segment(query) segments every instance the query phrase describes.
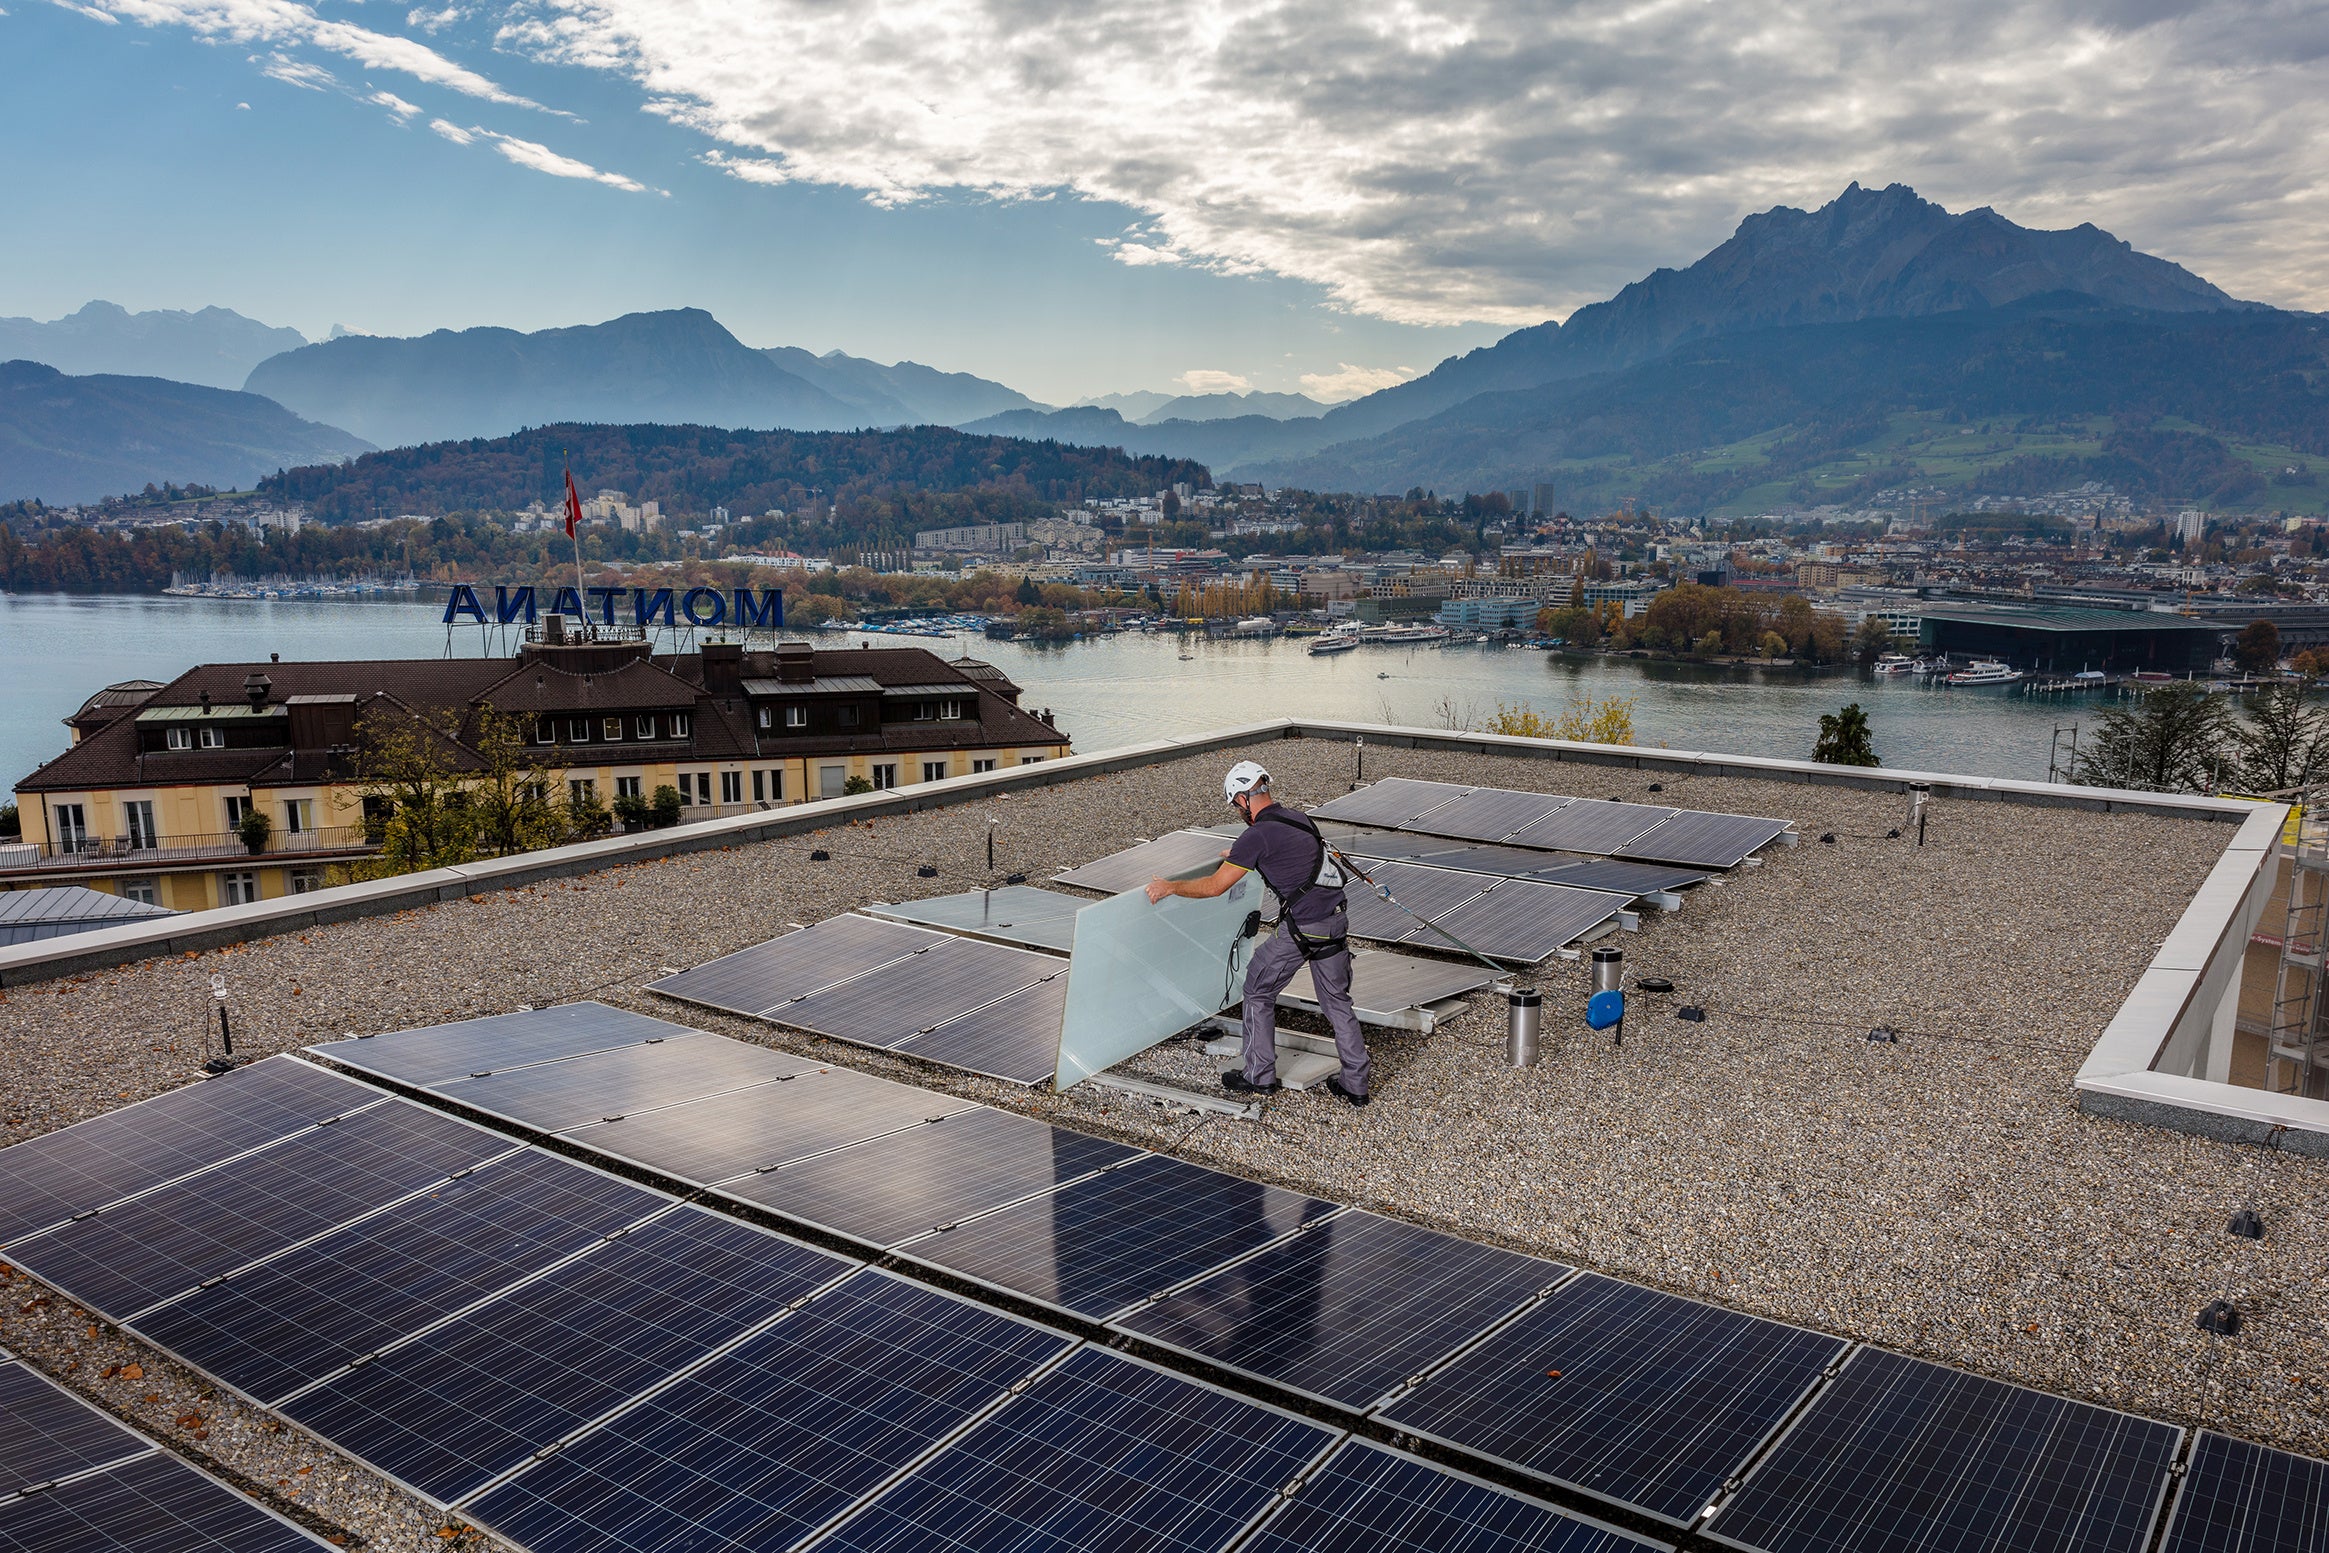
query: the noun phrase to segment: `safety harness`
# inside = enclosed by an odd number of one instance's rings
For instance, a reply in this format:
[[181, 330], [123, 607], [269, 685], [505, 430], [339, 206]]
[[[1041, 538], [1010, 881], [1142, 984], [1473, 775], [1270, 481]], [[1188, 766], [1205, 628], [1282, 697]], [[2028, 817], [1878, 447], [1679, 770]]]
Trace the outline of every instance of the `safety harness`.
[[1275, 803], [1255, 814], [1253, 824], [1273, 819], [1296, 829], [1310, 838], [1319, 850], [1306, 882], [1289, 892], [1263, 874], [1263, 882], [1280, 898], [1283, 918], [1288, 934], [1305, 961], [1322, 961], [1347, 951], [1346, 934], [1314, 935], [1305, 932], [1292, 915], [1297, 904], [1315, 890], [1328, 889], [1340, 893], [1348, 879], [1311, 817]]

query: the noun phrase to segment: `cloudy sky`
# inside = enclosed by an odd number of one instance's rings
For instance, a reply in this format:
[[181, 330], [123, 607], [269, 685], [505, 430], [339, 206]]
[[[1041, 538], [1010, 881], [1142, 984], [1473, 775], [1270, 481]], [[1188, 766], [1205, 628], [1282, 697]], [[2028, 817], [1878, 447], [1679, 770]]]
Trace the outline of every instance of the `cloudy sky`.
[[709, 308], [751, 345], [791, 344], [981, 372], [1053, 401], [1128, 388], [1253, 387], [1347, 398], [1703, 253], [1756, 208], [1824, 203], [1849, 182], [1906, 182], [1954, 210], [1987, 204], [2030, 226], [2093, 221], [2248, 298], [2329, 308], [2329, 7], [2305, 3], [1712, 0], [1080, 0], [501, 0], [0, 0], [0, 199], [12, 218], [0, 313], [52, 318], [98, 295], [134, 308], [221, 305], [318, 335], [336, 323], [383, 334], [492, 323], [532, 329], [681, 304]]

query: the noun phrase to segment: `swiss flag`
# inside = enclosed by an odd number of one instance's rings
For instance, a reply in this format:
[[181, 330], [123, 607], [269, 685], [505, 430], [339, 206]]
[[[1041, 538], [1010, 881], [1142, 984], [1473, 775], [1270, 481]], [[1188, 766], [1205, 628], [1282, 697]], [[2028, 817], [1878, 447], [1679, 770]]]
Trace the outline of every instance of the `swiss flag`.
[[569, 467], [565, 473], [565, 530], [571, 539], [582, 519], [581, 506], [577, 489]]

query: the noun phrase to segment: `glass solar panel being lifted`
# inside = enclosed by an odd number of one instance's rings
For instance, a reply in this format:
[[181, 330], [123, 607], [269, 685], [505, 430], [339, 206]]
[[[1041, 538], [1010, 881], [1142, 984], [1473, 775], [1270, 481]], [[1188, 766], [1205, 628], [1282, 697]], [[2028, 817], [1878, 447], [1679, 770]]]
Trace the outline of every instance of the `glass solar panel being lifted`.
[[1751, 816], [1682, 811], [1614, 850], [1612, 856], [1655, 860], [1666, 863], [1720, 869], [1732, 868], [1791, 827], [1791, 822]]
[[0, 1244], [159, 1185], [350, 1110], [381, 1101], [381, 1093], [287, 1056], [276, 1056], [0, 1150]]
[[1059, 957], [945, 935], [932, 935], [935, 940], [910, 956], [780, 1008], [768, 1010], [764, 1016], [790, 1026], [850, 1042], [884, 1048], [895, 1046], [962, 1014], [1066, 972]]
[[2138, 1553], [2148, 1545], [2182, 1435], [2177, 1428], [1864, 1347], [1801, 1415], [1705, 1529], [1718, 1540], [1769, 1553], [1811, 1547], [1845, 1553], [1901, 1553], [1939, 1547], [1967, 1550], [2049, 1549], [2085, 1553]]
[[681, 1031], [672, 1037], [436, 1085], [435, 1092], [454, 1102], [542, 1131], [552, 1132], [815, 1071], [819, 1065], [808, 1059], [710, 1033]]
[[751, 1177], [721, 1189], [722, 1194], [875, 1246], [888, 1248], [974, 1214], [1026, 1198], [1134, 1157], [1140, 1150], [984, 1107], [948, 1115], [941, 1121]]
[[1550, 1287], [1569, 1270], [1543, 1260], [1472, 1243], [1356, 1210], [1336, 1216], [1161, 1301], [1145, 1305], [1118, 1323], [1123, 1329], [1287, 1388], [1363, 1411]]
[[1055, 882], [1111, 895], [1142, 886], [1157, 877], [1174, 878], [1217, 867], [1230, 842], [1225, 837], [1201, 831], [1180, 831], [1147, 841], [1055, 876]]
[[1240, 1549], [1240, 1553], [1637, 1553], [1666, 1547], [1371, 1443], [1348, 1439]]
[[19, 1361], [0, 1362], [0, 1497], [71, 1474], [121, 1460], [152, 1448], [151, 1443]]
[[361, 1112], [11, 1247], [10, 1258], [69, 1292], [76, 1301], [118, 1320], [446, 1178], [514, 1148], [510, 1140], [402, 1100]]
[[449, 1504], [725, 1344], [852, 1267], [849, 1262], [699, 1209], [683, 1206], [471, 1312], [280, 1404], [283, 1414], [435, 1502]]
[[1048, 1550], [1136, 1548], [1145, 1553], [1211, 1553], [1226, 1546], [1276, 1500], [1276, 1493], [1334, 1440], [1326, 1428], [1112, 1353], [1086, 1347], [846, 1520], [820, 1547], [877, 1553], [943, 1548]]
[[1087, 899], [1029, 886], [1011, 886], [998, 889], [962, 892], [898, 904], [878, 903], [863, 909], [871, 915], [1065, 954], [1073, 944], [1075, 913], [1088, 903]]
[[431, 1087], [453, 1079], [688, 1033], [687, 1028], [596, 1002], [581, 1002], [386, 1034], [322, 1043], [308, 1050], [359, 1069], [420, 1087]]
[[976, 1103], [840, 1069], [827, 1069], [772, 1085], [644, 1112], [616, 1122], [577, 1129], [566, 1140], [578, 1147], [645, 1167], [693, 1185], [710, 1185], [895, 1132], [973, 1107]]
[[726, 1553], [787, 1548], [910, 1464], [1072, 1343], [1068, 1337], [873, 1270], [857, 1274], [740, 1346], [481, 1497], [468, 1511], [474, 1519], [533, 1553], [592, 1553], [611, 1548]]
[[270, 1402], [668, 1206], [669, 1199], [581, 1165], [530, 1149], [492, 1163], [407, 1203], [353, 1224], [147, 1314], [136, 1322], [136, 1331], [249, 1396]]
[[1101, 1319], [1334, 1211], [1336, 1205], [1160, 1156], [1147, 1156], [1052, 1194], [973, 1220], [904, 1248], [901, 1254], [1076, 1314]]
[[1513, 1466], [1533, 1476], [1585, 1490], [1679, 1524], [1688, 1524], [1751, 1456], [1846, 1345], [1843, 1341], [1584, 1273], [1562, 1286], [1544, 1301], [1383, 1409], [1379, 1416], [1401, 1428]]
[[2329, 1462], [2301, 1457], [2203, 1430], [2194, 1445], [2161, 1553], [2329, 1553]]
[[316, 1553], [331, 1546], [165, 1452], [157, 1450], [103, 1471], [48, 1490], [0, 1503], [0, 1553]]
[[1357, 824], [1399, 827], [1473, 790], [1467, 786], [1394, 777], [1384, 779], [1332, 800], [1309, 811], [1315, 818]]
[[889, 1049], [930, 1062], [1026, 1085], [1038, 1084], [1054, 1078], [1067, 995], [1067, 977], [1063, 974], [944, 1022]]
[[678, 1000], [755, 1017], [831, 985], [893, 961], [940, 940], [940, 935], [904, 924], [844, 914], [647, 984], [649, 990]]

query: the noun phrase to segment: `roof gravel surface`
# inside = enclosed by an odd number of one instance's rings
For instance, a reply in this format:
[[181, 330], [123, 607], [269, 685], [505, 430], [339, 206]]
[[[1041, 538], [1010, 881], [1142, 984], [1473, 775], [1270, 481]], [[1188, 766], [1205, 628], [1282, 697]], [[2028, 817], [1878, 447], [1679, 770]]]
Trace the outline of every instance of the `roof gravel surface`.
[[[2329, 1163], [2082, 1115], [2069, 1082], [2233, 832], [2225, 824], [1967, 801], [1934, 803], [1924, 848], [1884, 839], [1901, 799], [1850, 789], [1369, 747], [1368, 773], [1794, 818], [1806, 841], [1701, 887], [1618, 942], [1633, 972], [1670, 977], [1674, 994], [1637, 997], [1620, 1048], [1584, 1029], [1585, 965], [1548, 961], [1543, 1061], [1517, 1072], [1502, 1062], [1502, 1001], [1485, 992], [1430, 1037], [1374, 1030], [1376, 1104], [1356, 1113], [1322, 1092], [1273, 1098], [1260, 1121], [1205, 1120], [1090, 1085], [1059, 1097], [667, 1001], [642, 983], [860, 905], [982, 885], [987, 816], [996, 816], [999, 869], [1037, 880], [1178, 827], [1216, 823], [1224, 752], [922, 814], [687, 856], [8, 991], [0, 1000], [0, 1143], [31, 1137], [188, 1081], [204, 1058], [212, 974], [226, 975], [240, 1056], [586, 997], [1037, 1116], [1448, 1231], [2152, 1417], [2329, 1456]], [[346, 1459], [233, 1399], [14, 1274], [0, 1290], [0, 1346], [351, 1539], [386, 1547], [440, 1546], [437, 1515]], [[1304, 740], [1255, 749], [1293, 802], [1322, 802], [1349, 786], [1351, 748]], [[1145, 1075], [1210, 1089], [1223, 1063], [1186, 1038], [1137, 1060]], [[2195, 1313], [2221, 1296], [2248, 1317], [2236, 1339], [2199, 1333]], [[2226, 1233], [2242, 1206], [2264, 1215], [2263, 1241]], [[1685, 1001], [1710, 1010], [1703, 1024], [1672, 1017]]]

